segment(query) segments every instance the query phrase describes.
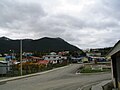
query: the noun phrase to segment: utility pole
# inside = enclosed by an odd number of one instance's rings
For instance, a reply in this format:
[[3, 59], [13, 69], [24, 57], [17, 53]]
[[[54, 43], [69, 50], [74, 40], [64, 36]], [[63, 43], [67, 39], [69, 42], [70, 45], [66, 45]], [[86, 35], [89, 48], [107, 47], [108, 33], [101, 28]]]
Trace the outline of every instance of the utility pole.
[[22, 77], [22, 38], [20, 41], [20, 71]]

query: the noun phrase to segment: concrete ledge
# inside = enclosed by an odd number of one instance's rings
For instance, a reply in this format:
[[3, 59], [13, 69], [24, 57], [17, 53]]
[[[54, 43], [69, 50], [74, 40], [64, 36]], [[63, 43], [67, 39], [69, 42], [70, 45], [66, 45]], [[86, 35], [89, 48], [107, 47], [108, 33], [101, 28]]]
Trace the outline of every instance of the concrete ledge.
[[113, 87], [112, 80], [106, 80], [108, 81], [104, 81], [96, 85], [93, 85], [91, 89], [92, 90], [112, 90]]
[[40, 75], [51, 72], [57, 70], [65, 68], [69, 66], [69, 65], [66, 66], [57, 68], [46, 71], [36, 73], [27, 75], [19, 76], [5, 79], [1, 80], [0, 79], [0, 83], [3, 83], [4, 82], [16, 80], [29, 77]]

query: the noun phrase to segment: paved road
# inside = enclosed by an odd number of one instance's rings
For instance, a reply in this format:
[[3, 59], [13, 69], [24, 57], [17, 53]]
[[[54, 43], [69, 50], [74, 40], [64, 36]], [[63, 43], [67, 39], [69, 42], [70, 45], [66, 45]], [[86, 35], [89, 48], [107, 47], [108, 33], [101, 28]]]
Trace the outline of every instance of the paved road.
[[79, 88], [83, 87], [83, 86], [91, 83], [96, 82], [103, 80], [111, 79], [111, 74], [109, 73], [93, 74], [86, 74], [88, 75], [82, 74], [75, 74], [75, 72], [80, 66], [80, 64], [71, 64], [73, 65], [68, 65], [70, 66], [63, 68], [65, 69], [56, 70], [42, 75], [26, 78], [21, 79], [7, 82], [0, 85], [0, 90], [81, 90], [77, 88]]

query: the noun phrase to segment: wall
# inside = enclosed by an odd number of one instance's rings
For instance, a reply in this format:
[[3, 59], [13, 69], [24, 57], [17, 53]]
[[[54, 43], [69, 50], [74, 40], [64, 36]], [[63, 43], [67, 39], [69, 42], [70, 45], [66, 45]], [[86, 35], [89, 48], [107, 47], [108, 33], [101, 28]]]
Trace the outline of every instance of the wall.
[[119, 90], [120, 90], [120, 52], [116, 54], [117, 67], [117, 75], [118, 79], [117, 77], [118, 86]]

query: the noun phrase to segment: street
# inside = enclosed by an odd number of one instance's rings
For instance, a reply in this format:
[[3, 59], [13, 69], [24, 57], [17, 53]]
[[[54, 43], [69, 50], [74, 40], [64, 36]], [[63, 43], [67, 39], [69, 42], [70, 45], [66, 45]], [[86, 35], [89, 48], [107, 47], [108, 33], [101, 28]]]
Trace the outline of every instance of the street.
[[111, 73], [104, 73], [88, 74], [77, 74], [75, 73], [78, 68], [79, 68], [81, 64], [73, 64], [69, 65], [69, 66], [62, 69], [57, 70], [44, 74], [36, 76], [25, 78], [17, 80], [7, 82], [0, 85], [0, 90], [77, 90], [82, 87], [88, 84], [89, 84], [102, 81], [102, 80], [106, 80], [111, 79]]

